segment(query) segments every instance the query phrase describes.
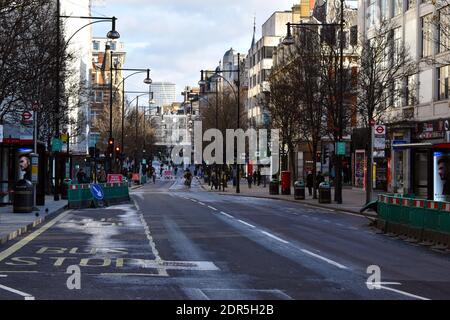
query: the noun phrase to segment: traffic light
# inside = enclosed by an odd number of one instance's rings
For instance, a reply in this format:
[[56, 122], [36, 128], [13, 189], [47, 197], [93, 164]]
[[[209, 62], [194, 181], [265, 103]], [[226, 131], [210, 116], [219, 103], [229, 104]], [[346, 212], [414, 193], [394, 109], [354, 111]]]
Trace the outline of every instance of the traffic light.
[[114, 146], [114, 138], [109, 138], [108, 141], [108, 145], [110, 146]]
[[115, 154], [116, 158], [120, 158], [120, 154], [121, 150], [120, 146], [116, 146], [115, 149]]

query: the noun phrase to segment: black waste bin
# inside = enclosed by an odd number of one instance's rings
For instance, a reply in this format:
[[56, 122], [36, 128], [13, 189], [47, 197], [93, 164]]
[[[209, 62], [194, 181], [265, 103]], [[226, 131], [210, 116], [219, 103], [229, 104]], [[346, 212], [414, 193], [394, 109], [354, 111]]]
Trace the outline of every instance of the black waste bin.
[[305, 185], [303, 181], [296, 181], [294, 185], [294, 198], [297, 200], [305, 200]]
[[68, 198], [68, 189], [70, 185], [72, 180], [67, 178], [63, 180], [63, 185], [61, 193], [61, 199], [67, 200]]
[[319, 203], [331, 203], [331, 188], [330, 184], [326, 182], [322, 182], [319, 186]]
[[269, 191], [270, 195], [279, 195], [279, 181], [274, 179], [274, 180], [271, 181], [269, 185]]
[[15, 186], [14, 190], [13, 205], [13, 213], [31, 213], [33, 210], [33, 185], [30, 181], [22, 179], [18, 181]]

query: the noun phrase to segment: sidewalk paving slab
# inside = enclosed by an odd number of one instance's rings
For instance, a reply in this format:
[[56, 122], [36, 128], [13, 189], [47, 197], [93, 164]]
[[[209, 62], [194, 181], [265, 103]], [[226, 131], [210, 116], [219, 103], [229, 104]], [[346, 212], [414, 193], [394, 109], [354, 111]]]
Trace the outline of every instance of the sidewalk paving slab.
[[45, 202], [45, 206], [38, 206], [39, 212], [25, 213], [13, 213], [13, 205], [0, 207], [0, 245], [12, 240], [23, 234], [28, 232], [44, 222], [67, 210], [68, 200], [53, 201], [53, 196], [46, 196]]

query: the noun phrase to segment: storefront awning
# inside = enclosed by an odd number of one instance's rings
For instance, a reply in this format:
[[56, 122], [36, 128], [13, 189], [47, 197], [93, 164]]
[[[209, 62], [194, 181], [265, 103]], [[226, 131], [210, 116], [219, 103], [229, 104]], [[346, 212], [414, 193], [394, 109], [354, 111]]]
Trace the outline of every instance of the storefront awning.
[[410, 143], [408, 144], [394, 144], [393, 147], [395, 149], [405, 149], [422, 148], [432, 148], [434, 144], [430, 143]]

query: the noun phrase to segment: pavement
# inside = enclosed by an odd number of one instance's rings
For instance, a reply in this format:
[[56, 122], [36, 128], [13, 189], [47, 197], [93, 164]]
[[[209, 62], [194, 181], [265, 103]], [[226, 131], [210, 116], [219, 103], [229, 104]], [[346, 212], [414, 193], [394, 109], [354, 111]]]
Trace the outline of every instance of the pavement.
[[[317, 199], [313, 199], [313, 197], [308, 195], [308, 189], [305, 190], [306, 198], [305, 200], [295, 200], [293, 193], [293, 188], [291, 188], [291, 195], [269, 195], [269, 186], [268, 182], [265, 188], [262, 184], [259, 186], [253, 184], [250, 189], [246, 180], [241, 180], [240, 189], [240, 194], [235, 193], [236, 187], [231, 184], [229, 184], [225, 191], [221, 191], [211, 190], [210, 186], [199, 179], [200, 184], [205, 191], [226, 195], [249, 197], [261, 198], [279, 200], [294, 202], [299, 202], [313, 206], [361, 215], [369, 217], [377, 217], [376, 213], [372, 211], [367, 211], [363, 214], [360, 213], [360, 209], [366, 204], [366, 195], [364, 190], [348, 187], [344, 187], [342, 192], [343, 204], [338, 204], [333, 201], [329, 204], [323, 203], [319, 203]], [[374, 192], [372, 199], [375, 200], [381, 192]], [[334, 199], [334, 188], [331, 189], [332, 199]]]
[[183, 185], [183, 178], [175, 181], [159, 181], [131, 191], [132, 203], [109, 207], [65, 211], [25, 237], [21, 235], [9, 243], [0, 246], [0, 300], [97, 300], [101, 299], [126, 300], [402, 300], [450, 299], [450, 260], [448, 254], [435, 252], [428, 248], [399, 240], [380, 233], [370, 226], [367, 218], [356, 215], [339, 213], [303, 203], [206, 192], [196, 179], [190, 188]]
[[30, 213], [13, 213], [13, 206], [8, 206], [0, 207], [0, 244], [1, 244], [14, 239], [20, 235], [28, 232], [45, 221], [64, 211], [67, 207], [67, 200], [54, 201], [53, 196], [46, 196], [44, 206], [38, 206], [39, 212], [37, 211]]

